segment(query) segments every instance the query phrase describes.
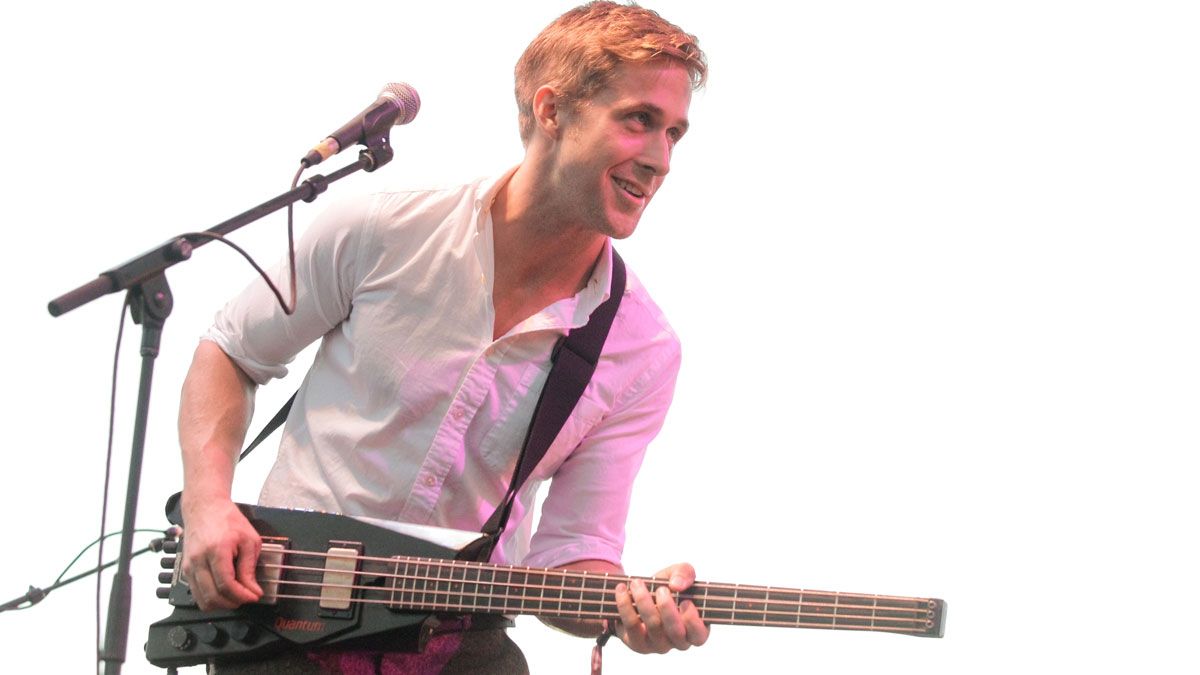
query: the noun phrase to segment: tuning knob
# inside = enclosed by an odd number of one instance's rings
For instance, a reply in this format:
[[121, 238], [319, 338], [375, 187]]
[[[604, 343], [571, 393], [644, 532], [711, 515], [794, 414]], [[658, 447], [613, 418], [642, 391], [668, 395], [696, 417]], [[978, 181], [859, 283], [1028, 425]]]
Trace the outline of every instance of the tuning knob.
[[173, 556], [163, 556], [160, 560], [160, 566], [166, 569], [174, 569], [176, 558]]
[[156, 595], [159, 599], [169, 599], [171, 592], [171, 587], [159, 587], [155, 589]]
[[159, 583], [168, 584], [172, 584], [174, 581], [174, 576], [173, 572], [160, 572], [158, 575], [158, 579]]

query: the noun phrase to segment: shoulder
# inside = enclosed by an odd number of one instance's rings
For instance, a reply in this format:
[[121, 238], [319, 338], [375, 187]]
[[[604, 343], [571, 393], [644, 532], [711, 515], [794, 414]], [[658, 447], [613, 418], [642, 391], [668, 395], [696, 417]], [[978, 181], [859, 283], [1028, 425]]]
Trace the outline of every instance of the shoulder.
[[627, 266], [626, 271], [627, 278], [625, 291], [617, 317], [624, 329], [645, 338], [652, 338], [656, 341], [668, 342], [678, 346], [679, 342], [677, 334], [669, 322], [664, 312], [652, 297], [648, 290], [634, 271]]
[[664, 312], [654, 300], [637, 275], [627, 265], [627, 279], [625, 292], [605, 346], [604, 356], [619, 364], [632, 376], [634, 380], [667, 378], [674, 379], [681, 359], [681, 345], [679, 337], [669, 322]]
[[480, 178], [470, 182], [443, 187], [382, 192], [371, 195], [371, 219], [384, 229], [395, 228], [420, 227], [427, 224], [435, 226], [448, 220], [459, 219], [468, 220], [482, 208], [483, 199], [493, 179]]

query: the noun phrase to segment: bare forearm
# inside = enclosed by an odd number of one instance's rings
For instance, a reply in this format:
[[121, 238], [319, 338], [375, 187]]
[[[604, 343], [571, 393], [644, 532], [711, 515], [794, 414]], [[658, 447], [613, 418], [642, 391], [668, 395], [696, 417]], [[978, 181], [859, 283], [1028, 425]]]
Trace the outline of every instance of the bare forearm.
[[197, 349], [183, 387], [179, 418], [179, 430], [184, 472], [184, 508], [213, 499], [229, 499], [236, 456], [245, 435], [253, 410], [253, 383], [216, 344], [203, 340]]
[[[550, 626], [579, 637], [591, 638], [599, 636], [605, 629], [605, 623], [601, 621], [547, 617], [541, 617], [541, 621]], [[624, 575], [622, 568], [609, 562], [600, 560], [584, 560], [561, 566], [558, 569], [604, 573]]]

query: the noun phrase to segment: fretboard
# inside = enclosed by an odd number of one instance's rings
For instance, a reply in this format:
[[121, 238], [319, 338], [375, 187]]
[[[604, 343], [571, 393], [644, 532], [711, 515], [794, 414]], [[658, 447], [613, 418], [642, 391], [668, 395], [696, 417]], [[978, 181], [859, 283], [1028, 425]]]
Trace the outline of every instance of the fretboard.
[[[271, 594], [280, 598], [323, 598], [335, 584], [337, 593], [350, 596], [356, 602], [386, 605], [391, 608], [454, 614], [484, 613], [588, 619], [617, 618], [615, 587], [638, 579], [653, 589], [666, 583], [660, 579], [400, 556], [392, 558], [357, 557], [357, 572], [328, 575], [323, 554], [290, 552], [282, 563], [272, 563], [267, 555], [261, 565], [278, 565], [284, 573]], [[941, 637], [943, 629], [944, 603], [940, 599], [836, 592], [705, 582], [698, 582], [685, 591], [673, 593], [676, 602], [692, 601], [705, 623], [719, 624], [889, 632], [920, 636]]]

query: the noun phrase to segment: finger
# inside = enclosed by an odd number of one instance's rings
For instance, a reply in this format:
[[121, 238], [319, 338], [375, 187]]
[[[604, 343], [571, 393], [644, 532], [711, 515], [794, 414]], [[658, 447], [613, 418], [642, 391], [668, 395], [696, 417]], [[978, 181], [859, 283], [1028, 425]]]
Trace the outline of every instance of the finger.
[[201, 565], [195, 567], [187, 576], [192, 596], [201, 610], [207, 611], [217, 609], [229, 608], [220, 597], [215, 588], [210, 571], [206, 565]]
[[685, 630], [686, 639], [689, 644], [697, 646], [703, 645], [707, 640], [710, 633], [709, 626], [705, 624], [700, 616], [699, 611], [692, 601], [686, 600], [680, 604], [680, 610]]
[[685, 590], [694, 584], [696, 577], [696, 573], [694, 567], [686, 562], [669, 567], [668, 584], [672, 591], [679, 592]]
[[662, 618], [654, 594], [642, 580], [635, 580], [631, 583], [634, 605], [645, 627], [646, 645], [646, 651], [657, 653], [664, 653], [669, 652], [672, 646], [670, 641], [663, 632]]
[[653, 635], [661, 629], [661, 621], [655, 599], [642, 579], [634, 579], [630, 585], [634, 605], [641, 620], [645, 624], [649, 634]]
[[664, 586], [658, 588], [655, 594], [661, 622], [661, 626], [664, 637], [674, 649], [685, 650], [692, 644], [687, 640], [687, 630], [680, 612], [668, 587]]
[[645, 635], [646, 629], [634, 605], [628, 585], [621, 583], [615, 588], [618, 612], [621, 622], [616, 629], [617, 635], [631, 650], [641, 653], [647, 652], [648, 648]]
[[236, 579], [244, 589], [253, 596], [246, 602], [256, 601], [262, 596], [263, 592], [256, 578], [256, 566], [260, 554], [261, 540], [257, 540], [243, 541], [239, 548], [235, 562], [236, 572]]
[[217, 606], [221, 608], [231, 608], [256, 600], [258, 596], [253, 593], [237, 580], [232, 551], [225, 549], [211, 552], [207, 559], [214, 597], [209, 599]]

